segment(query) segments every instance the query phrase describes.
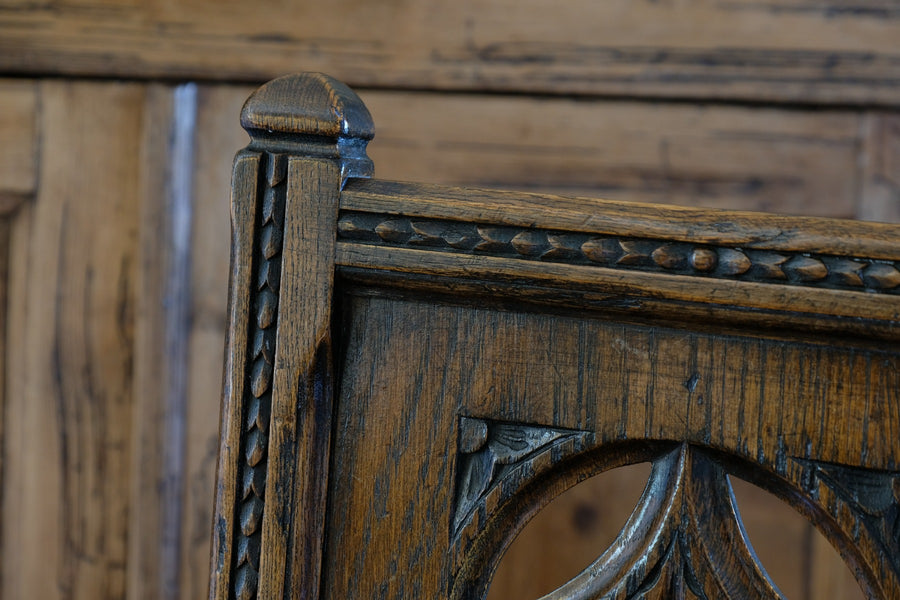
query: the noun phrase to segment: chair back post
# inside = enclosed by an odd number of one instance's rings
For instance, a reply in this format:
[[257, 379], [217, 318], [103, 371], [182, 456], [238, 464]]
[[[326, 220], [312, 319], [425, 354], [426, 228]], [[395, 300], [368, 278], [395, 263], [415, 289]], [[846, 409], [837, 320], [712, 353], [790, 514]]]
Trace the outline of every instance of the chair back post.
[[365, 149], [374, 132], [371, 116], [359, 97], [342, 83], [322, 74], [309, 73], [278, 78], [257, 90], [244, 105], [240, 119], [252, 142], [236, 156], [233, 172], [232, 213], [232, 247], [226, 353], [210, 597], [218, 600], [286, 597], [318, 598], [332, 408], [331, 344], [330, 333], [336, 221], [341, 187], [351, 177], [370, 177], [374, 169]]

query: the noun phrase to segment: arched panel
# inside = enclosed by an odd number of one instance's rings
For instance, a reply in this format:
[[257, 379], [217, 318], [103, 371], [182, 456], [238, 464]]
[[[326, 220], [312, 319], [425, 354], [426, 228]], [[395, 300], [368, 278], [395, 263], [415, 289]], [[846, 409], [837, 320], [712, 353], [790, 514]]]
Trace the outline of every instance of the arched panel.
[[734, 472], [782, 498], [814, 523], [838, 549], [869, 597], [887, 598], [885, 591], [877, 586], [867, 555], [894, 542], [881, 536], [892, 535], [895, 480], [887, 476], [862, 479], [881, 491], [853, 495], [847, 490], [860, 482], [858, 477], [840, 476], [834, 465], [818, 476], [826, 485], [841, 486], [838, 493], [851, 498], [863, 516], [862, 524], [872, 529], [872, 535], [860, 535], [855, 542], [851, 532], [829, 515], [828, 507], [798, 485], [747, 461], [690, 444], [624, 443], [586, 450], [556, 462], [553, 474], [539, 473], [532, 478], [519, 473], [518, 492], [488, 506], [481, 505], [477, 531], [470, 520], [465, 546], [457, 548], [457, 568], [450, 597], [457, 599], [483, 598], [503, 551], [528, 520], [554, 497], [592, 475], [619, 466], [650, 460], [653, 466], [647, 486], [632, 515], [612, 545], [590, 566], [541, 600], [582, 600], [693, 597], [703, 600], [712, 598], [778, 600], [784, 598], [759, 562], [747, 538], [727, 475]]

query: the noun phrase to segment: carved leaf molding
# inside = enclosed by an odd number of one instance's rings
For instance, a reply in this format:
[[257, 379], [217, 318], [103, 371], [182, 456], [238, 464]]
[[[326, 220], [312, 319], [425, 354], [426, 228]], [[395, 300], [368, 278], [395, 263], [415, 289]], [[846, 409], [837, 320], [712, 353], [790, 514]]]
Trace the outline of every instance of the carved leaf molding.
[[462, 222], [345, 211], [339, 216], [338, 238], [364, 243], [552, 262], [669, 273], [685, 275], [837, 289], [861, 290], [893, 294], [900, 293], [900, 263], [796, 252], [780, 252], [647, 239], [637, 239], [572, 232], [563, 232], [515, 227], [502, 227]]
[[238, 600], [251, 600], [257, 597], [259, 578], [262, 527], [262, 519], [265, 506], [268, 437], [274, 364], [280, 281], [283, 220], [286, 189], [286, 161], [284, 155], [266, 154], [263, 158], [266, 172], [257, 215], [259, 236], [255, 241], [255, 290], [253, 302], [254, 312], [250, 317], [251, 344], [248, 364], [249, 384], [245, 393], [243, 421], [245, 433], [242, 437], [244, 459], [240, 467], [238, 496], [241, 500], [238, 508], [239, 526], [235, 542], [234, 597]]

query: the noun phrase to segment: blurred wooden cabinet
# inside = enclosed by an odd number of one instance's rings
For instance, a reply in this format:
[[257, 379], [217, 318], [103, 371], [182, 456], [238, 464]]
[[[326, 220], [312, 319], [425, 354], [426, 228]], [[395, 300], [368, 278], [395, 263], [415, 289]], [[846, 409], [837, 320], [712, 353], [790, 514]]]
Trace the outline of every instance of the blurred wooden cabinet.
[[[228, 268], [228, 192], [232, 155], [248, 141], [236, 118], [254, 85], [284, 72], [322, 69], [347, 81], [358, 90], [380, 126], [370, 149], [380, 178], [577, 193], [618, 199], [900, 221], [900, 93], [897, 89], [899, 13], [889, 2], [846, 11], [838, 2], [798, 2], [779, 8], [762, 1], [731, 3], [586, 2], [568, 4], [488, 1], [368, 3], [350, 0], [333, 6], [153, 2], [48, 5], [0, 2], [0, 249], [3, 355], [0, 549], [4, 557], [0, 586], [2, 598], [197, 598], [206, 596]], [[832, 570], [801, 530], [796, 544], [783, 547], [784, 565], [798, 565], [797, 598], [823, 598], [807, 575]], [[558, 536], [574, 538], [579, 531], [559, 526]]]

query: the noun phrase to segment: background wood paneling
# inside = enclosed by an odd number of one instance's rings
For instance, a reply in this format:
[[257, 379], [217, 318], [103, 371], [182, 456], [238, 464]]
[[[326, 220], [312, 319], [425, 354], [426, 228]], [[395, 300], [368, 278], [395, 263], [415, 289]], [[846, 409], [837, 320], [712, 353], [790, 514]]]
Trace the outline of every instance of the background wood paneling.
[[34, 83], [29, 81], [0, 80], [0, 160], [0, 214], [4, 214], [12, 210], [21, 202], [33, 193], [36, 185], [37, 163], [37, 131], [36, 127], [37, 97]]
[[896, 105], [900, 96], [900, 9], [893, 0], [844, 1], [693, 0], [687, 1], [624, 0], [552, 2], [537, 0], [467, 0], [449, 3], [435, 0], [399, 0], [375, 3], [341, 0], [326, 4], [227, 1], [210, 4], [201, 0], [174, 3], [167, 0], [47, 3], [5, 0], [0, 13], [0, 66], [8, 71], [64, 74], [262, 80], [299, 69], [326, 71], [357, 86], [639, 96]]
[[142, 136], [139, 140], [141, 170], [139, 179], [134, 183], [139, 195], [139, 240], [135, 335], [134, 451], [129, 539], [129, 598], [174, 597], [178, 590], [180, 571], [180, 536], [183, 505], [186, 393], [188, 365], [191, 198], [194, 129], [191, 121], [195, 113], [194, 86], [142, 85], [146, 103], [142, 115]]
[[230, 243], [229, 226], [230, 204], [231, 150], [244, 146], [249, 139], [234, 119], [250, 89], [219, 86], [205, 86], [198, 89], [193, 188], [193, 210], [191, 246], [190, 321], [188, 333], [188, 374], [186, 406], [183, 503], [181, 524], [180, 599], [204, 598], [207, 592], [216, 459], [218, 448], [218, 418], [225, 337], [226, 305], [223, 290], [227, 290]]
[[[37, 168], [37, 129], [36, 125], [37, 95], [34, 82], [24, 81], [0, 80], [0, 105], [3, 109], [0, 113], [0, 341], [0, 381], [7, 382], [6, 374], [8, 353], [7, 336], [7, 306], [9, 291], [9, 250], [11, 229], [8, 217], [23, 201], [29, 200], [35, 189]], [[5, 384], [0, 389], [0, 448], [2, 448], [6, 426], [4, 421], [7, 404], [5, 398], [8, 390]], [[5, 476], [5, 452], [0, 449], [0, 482]], [[2, 510], [5, 489], [0, 485], [0, 510]], [[3, 534], [3, 520], [0, 512], [0, 540]]]
[[863, 170], [862, 183], [859, 200], [861, 205], [857, 216], [862, 219], [895, 222], [900, 222], [900, 114], [879, 112], [867, 114], [863, 122], [864, 130], [863, 154], [860, 161]]
[[[769, 211], [792, 214], [853, 217], [857, 212], [860, 179], [883, 170], [876, 167], [864, 175], [859, 155], [867, 135], [882, 136], [880, 127], [863, 130], [864, 114], [856, 111], [800, 111], [776, 108], [509, 97], [386, 92], [369, 92], [362, 95], [374, 117], [378, 133], [370, 148], [378, 176], [384, 178], [537, 190], [629, 200]], [[873, 154], [883, 157], [885, 142], [873, 140]]]
[[126, 590], [129, 496], [131, 476], [135, 298], [138, 219], [135, 182], [140, 171], [139, 153], [133, 151], [132, 140], [140, 138], [143, 89], [137, 85], [48, 82], [41, 85], [41, 171], [36, 198], [17, 213], [12, 224], [7, 349], [6, 407], [4, 429], [3, 596], [11, 598], [123, 598]]
[[[0, 114], [0, 290], [3, 393], [0, 397], [2, 598], [196, 598], [206, 595], [229, 251], [228, 192], [232, 155], [248, 141], [237, 121], [242, 100], [264, 79], [299, 69], [323, 69], [357, 86], [375, 118], [377, 134], [370, 151], [381, 178], [524, 189], [622, 199], [900, 222], [900, 16], [895, 2], [633, 1], [559, 3], [503, 0], [294, 3], [128, 1], [45, 3], [3, 0], [0, 9]], [[772, 521], [774, 499], [764, 498], [745, 511], [761, 532], [797, 531], [790, 541], [773, 545], [778, 566], [803, 564], [792, 583], [799, 600], [850, 596], [856, 588], [812, 529]], [[585, 495], [559, 513], [569, 523], [572, 510], [629, 511], [631, 500]], [[546, 525], [563, 545], [585, 547], [574, 529]], [[499, 578], [495, 598], [522, 593], [521, 580]], [[539, 580], [561, 563], [545, 557], [528, 567]], [[544, 544], [525, 541], [521, 556], [540, 557]]]

